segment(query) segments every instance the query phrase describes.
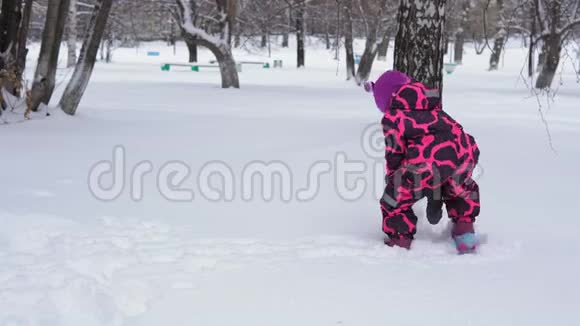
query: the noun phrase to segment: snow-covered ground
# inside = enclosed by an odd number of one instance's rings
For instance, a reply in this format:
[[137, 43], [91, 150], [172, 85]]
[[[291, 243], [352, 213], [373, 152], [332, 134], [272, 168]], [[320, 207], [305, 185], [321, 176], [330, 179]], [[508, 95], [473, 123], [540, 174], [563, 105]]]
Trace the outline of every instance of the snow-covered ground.
[[[488, 55], [477, 56], [469, 47], [463, 65], [445, 79], [445, 108], [479, 139], [482, 155], [478, 177], [482, 193], [482, 213], [477, 227], [484, 243], [476, 255], [456, 256], [445, 222], [435, 228], [424, 222], [424, 202], [416, 208], [422, 222], [413, 249], [408, 252], [383, 246], [376, 190], [382, 180], [382, 159], [375, 132], [380, 117], [370, 96], [344, 79], [344, 62], [332, 60], [333, 52], [309, 49], [306, 69], [295, 70], [293, 50], [275, 50], [272, 59], [284, 59], [284, 70], [245, 67], [240, 75], [242, 90], [222, 90], [217, 72], [160, 71], [161, 62], [180, 62], [186, 58], [186, 47], [179, 45], [176, 54], [162, 43], [150, 43], [136, 49], [117, 49], [112, 64], [98, 64], [77, 116], [71, 118], [53, 110], [50, 118], [37, 114], [32, 121], [0, 125], [2, 154], [0, 176], [0, 325], [354, 325], [538, 325], [575, 323], [580, 306], [579, 219], [574, 203], [578, 200], [580, 179], [580, 88], [569, 62], [554, 102], [539, 98], [555, 150], [551, 149], [546, 127], [538, 111], [538, 102], [519, 77], [526, 53], [515, 42], [506, 53], [501, 71], [486, 72]], [[99, 162], [111, 160], [115, 148], [125, 151], [125, 185], [116, 201], [97, 200], [89, 185], [90, 171]], [[285, 182], [290, 201], [275, 190], [273, 200], [264, 200], [259, 186], [248, 192], [245, 173], [260, 162], [277, 162], [276, 168], [291, 171]], [[186, 166], [190, 170], [181, 187], [193, 191], [194, 200], [176, 201], [165, 198], [177, 195], [164, 187], [167, 169]], [[221, 179], [201, 174], [219, 167], [235, 187], [226, 200], [212, 201], [204, 180], [219, 189]], [[348, 176], [348, 189], [359, 179], [365, 190], [360, 197], [342, 186], [341, 160], [358, 163], [364, 172]], [[152, 168], [142, 179], [130, 177], [135, 166]], [[71, 72], [61, 69], [57, 99]], [[259, 53], [239, 52], [237, 58], [266, 59]], [[378, 62], [373, 77], [389, 67], [390, 63]], [[147, 50], [161, 50], [161, 57], [146, 57]], [[322, 170], [318, 190], [313, 166]], [[202, 62], [211, 59], [207, 52], [201, 51]], [[110, 185], [113, 179], [105, 175], [103, 185]]]

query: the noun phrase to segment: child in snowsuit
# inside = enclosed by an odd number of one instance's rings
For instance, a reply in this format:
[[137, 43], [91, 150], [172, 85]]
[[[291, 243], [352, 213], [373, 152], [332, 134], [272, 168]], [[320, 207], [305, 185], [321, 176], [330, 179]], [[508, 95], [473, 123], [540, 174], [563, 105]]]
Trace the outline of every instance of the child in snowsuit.
[[442, 110], [438, 91], [428, 89], [421, 83], [400, 72], [388, 70], [375, 83], [366, 83], [365, 88], [373, 93], [377, 107], [384, 113], [382, 122], [385, 139], [386, 177], [387, 184], [380, 204], [383, 218], [382, 229], [389, 236], [384, 242], [390, 246], [396, 246], [409, 249], [416, 230], [417, 218], [412, 209], [413, 204], [426, 196], [429, 200], [429, 214], [439, 214], [443, 202], [446, 206], [448, 215], [453, 223], [452, 236], [460, 253], [473, 252], [477, 245], [473, 224], [480, 211], [479, 192], [478, 186], [472, 178], [472, 173], [478, 161], [479, 150], [474, 138], [463, 130], [463, 127]]

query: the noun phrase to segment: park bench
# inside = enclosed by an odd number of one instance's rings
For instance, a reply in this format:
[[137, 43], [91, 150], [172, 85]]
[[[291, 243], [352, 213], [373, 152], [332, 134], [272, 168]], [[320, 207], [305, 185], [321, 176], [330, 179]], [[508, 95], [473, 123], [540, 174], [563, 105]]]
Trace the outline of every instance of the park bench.
[[[240, 73], [242, 70], [242, 65], [258, 65], [262, 67], [263, 69], [267, 69], [271, 68], [271, 66], [269, 62], [261, 61], [237, 61], [236, 63], [238, 68], [237, 68]], [[282, 64], [282, 60], [274, 60], [273, 63], [274, 63], [273, 67], [276, 68], [282, 68], [283, 62]], [[211, 60], [210, 62], [211, 64], [215, 64], [218, 62], [215, 60]]]
[[[218, 68], [219, 70], [219, 65], [214, 63], [215, 62], [210, 62], [210, 64], [187, 63], [165, 63], [161, 65], [161, 70], [164, 71], [170, 71], [172, 66], [175, 67], [190, 67], [191, 71], [198, 72], [200, 71], [200, 68]], [[241, 72], [241, 65], [237, 64], [237, 68], [238, 72]]]

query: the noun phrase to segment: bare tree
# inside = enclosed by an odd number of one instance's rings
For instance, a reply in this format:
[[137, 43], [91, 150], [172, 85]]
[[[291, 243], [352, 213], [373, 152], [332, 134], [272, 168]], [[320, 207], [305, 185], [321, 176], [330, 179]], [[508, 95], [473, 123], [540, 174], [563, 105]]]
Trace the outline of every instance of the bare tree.
[[26, 58], [28, 53], [27, 42], [32, 11], [33, 0], [25, 0], [20, 28], [18, 36], [17, 61], [18, 71], [18, 80], [22, 79], [22, 75], [25, 69], [26, 65]]
[[18, 42], [18, 33], [21, 17], [21, 0], [3, 0], [1, 5], [0, 20], [0, 69], [6, 69], [12, 66], [14, 66]]
[[385, 33], [381, 42], [378, 47], [377, 58], [378, 61], [386, 61], [390, 40], [389, 33]]
[[81, 50], [74, 72], [61, 98], [59, 105], [64, 112], [73, 116], [76, 112], [79, 104], [89, 82], [94, 66], [100, 42], [103, 36], [106, 26], [113, 0], [96, 0], [91, 18], [90, 19]]
[[68, 16], [67, 41], [68, 56], [67, 59], [67, 67], [75, 66], [77, 57], [76, 53], [77, 49], [76, 42], [77, 44], [77, 0], [70, 0], [70, 7]]
[[69, 9], [69, 0], [49, 0], [46, 13], [45, 26], [43, 32], [41, 47], [38, 61], [31, 92], [31, 110], [36, 111], [41, 103], [48, 104], [52, 96], [54, 89], [60, 46], [62, 39], [64, 27]]
[[358, 0], [361, 16], [363, 17], [366, 41], [365, 42], [365, 48], [358, 67], [356, 75], [356, 80], [359, 85], [368, 79], [380, 44], [383, 40], [386, 30], [385, 17], [387, 9], [387, 0]]
[[356, 76], [355, 75], [355, 65], [353, 45], [353, 8], [351, 0], [340, 0], [345, 2], [343, 6], [344, 10], [345, 30], [345, 47], [346, 59], [347, 81]]
[[306, 34], [305, 18], [306, 6], [305, 1], [299, 1], [296, 7], [295, 14], [296, 33], [297, 47], [297, 67], [300, 68], [305, 66], [305, 32]]
[[563, 47], [572, 36], [574, 27], [580, 25], [580, 0], [534, 0], [534, 5], [538, 24], [542, 33], [534, 43], [543, 42], [541, 59], [539, 59], [541, 65], [540, 73], [536, 81], [535, 88], [549, 88], [551, 85], [559, 64]]
[[175, 0], [177, 5], [177, 19], [185, 33], [184, 36], [199, 45], [206, 47], [213, 53], [217, 60], [220, 67], [223, 88], [228, 88], [230, 87], [239, 88], [239, 79], [235, 61], [231, 50], [232, 32], [232, 28], [235, 22], [237, 10], [236, 0], [216, 0], [215, 5], [210, 9], [216, 14], [207, 23], [207, 31], [194, 23], [194, 18], [200, 9], [196, 0]]
[[469, 20], [473, 4], [471, 0], [464, 1], [456, 1], [454, 4], [458, 11], [458, 16], [456, 20], [454, 35], [455, 42], [454, 43], [454, 62], [458, 64], [462, 64], [463, 58], [464, 46], [467, 36], [468, 36], [467, 31], [469, 27], [470, 20]]
[[497, 23], [496, 32], [494, 38], [494, 42], [490, 58], [489, 70], [498, 70], [499, 62], [501, 57], [501, 53], [505, 43], [507, 34], [507, 29], [506, 25], [504, 0], [496, 0], [497, 8]]
[[398, 17], [399, 23], [399, 29], [395, 41], [394, 68], [411, 76], [424, 83], [429, 87], [438, 89], [442, 92], [442, 83], [443, 57], [445, 49], [444, 35], [445, 13], [445, 0], [401, 0]]

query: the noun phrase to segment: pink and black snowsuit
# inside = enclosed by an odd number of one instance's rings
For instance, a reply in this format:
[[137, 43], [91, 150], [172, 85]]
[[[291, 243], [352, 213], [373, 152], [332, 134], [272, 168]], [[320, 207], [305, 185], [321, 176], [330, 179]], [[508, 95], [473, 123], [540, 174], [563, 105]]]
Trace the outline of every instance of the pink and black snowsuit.
[[383, 197], [380, 202], [383, 219], [382, 230], [392, 238], [412, 238], [416, 231], [417, 218], [412, 209], [413, 204], [422, 198], [427, 197], [431, 200], [441, 200], [445, 203], [449, 217], [455, 222], [473, 222], [480, 212], [479, 187], [472, 178], [472, 173], [478, 161], [479, 150], [474, 138], [463, 130], [462, 126], [442, 110], [438, 92], [429, 90], [420, 82], [410, 81], [397, 88], [388, 102], [389, 106], [385, 107], [382, 122], [386, 146], [385, 156], [387, 165], [386, 186]]

